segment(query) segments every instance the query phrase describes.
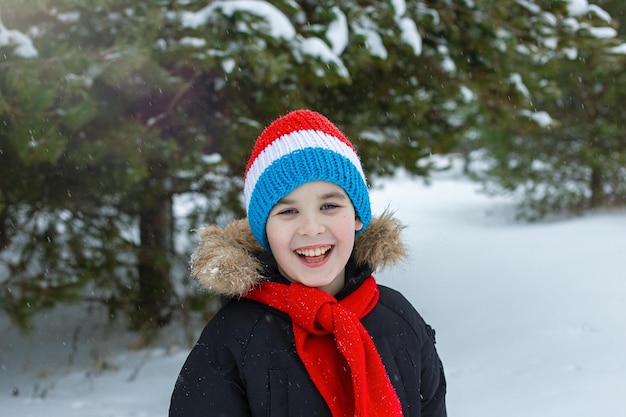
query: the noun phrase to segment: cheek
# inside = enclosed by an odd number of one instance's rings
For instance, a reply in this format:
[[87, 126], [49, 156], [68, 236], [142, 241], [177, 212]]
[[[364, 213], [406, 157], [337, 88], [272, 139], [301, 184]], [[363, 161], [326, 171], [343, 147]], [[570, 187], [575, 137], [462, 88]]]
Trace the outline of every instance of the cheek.
[[276, 227], [267, 227], [266, 230], [267, 239], [270, 246], [274, 252], [274, 248], [278, 249], [279, 248], [289, 244], [289, 235], [287, 232], [286, 228]]
[[362, 224], [358, 221], [355, 223], [353, 218], [345, 217], [341, 222], [335, 225], [335, 230], [340, 232], [339, 233], [343, 238], [343, 240], [353, 240], [356, 232], [362, 227]]

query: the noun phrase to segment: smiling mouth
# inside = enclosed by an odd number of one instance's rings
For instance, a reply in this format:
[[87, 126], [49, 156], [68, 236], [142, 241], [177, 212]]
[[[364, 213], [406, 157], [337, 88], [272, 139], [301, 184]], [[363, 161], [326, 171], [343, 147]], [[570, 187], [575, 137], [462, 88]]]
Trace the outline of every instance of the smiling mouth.
[[314, 248], [310, 248], [296, 249], [294, 252], [301, 258], [305, 261], [310, 263], [319, 262], [325, 259], [333, 248], [332, 244], [327, 246], [322, 246]]

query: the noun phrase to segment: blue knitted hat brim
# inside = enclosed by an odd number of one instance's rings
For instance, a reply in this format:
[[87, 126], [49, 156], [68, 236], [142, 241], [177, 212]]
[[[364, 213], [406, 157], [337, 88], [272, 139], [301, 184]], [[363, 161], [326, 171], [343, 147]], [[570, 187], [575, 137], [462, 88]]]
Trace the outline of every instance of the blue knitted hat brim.
[[320, 148], [306, 148], [286, 155], [278, 159], [268, 166], [260, 177], [251, 196], [248, 211], [248, 220], [253, 234], [258, 241], [267, 251], [271, 251], [267, 238], [265, 227], [271, 209], [282, 199], [298, 187], [306, 183], [316, 181], [324, 181], [336, 184], [344, 190], [350, 199], [363, 226], [359, 233], [365, 230], [371, 219], [371, 212], [368, 189], [363, 177], [349, 159], [335, 152]]

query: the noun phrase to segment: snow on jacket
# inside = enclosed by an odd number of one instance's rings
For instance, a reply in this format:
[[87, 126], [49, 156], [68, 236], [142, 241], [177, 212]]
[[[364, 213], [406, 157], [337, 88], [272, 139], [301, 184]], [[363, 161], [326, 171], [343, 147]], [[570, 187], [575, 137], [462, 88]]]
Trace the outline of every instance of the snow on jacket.
[[[205, 289], [229, 299], [206, 326], [183, 366], [175, 385], [169, 411], [169, 417], [258, 417], [309, 416], [330, 417], [330, 411], [308, 375], [296, 352], [291, 322], [287, 315], [261, 303], [241, 297], [263, 279], [289, 283], [278, 273], [275, 261], [254, 239], [245, 220], [238, 220], [222, 228], [210, 226], [200, 231], [200, 243], [192, 258], [192, 272]], [[446, 383], [442, 365], [434, 345], [434, 333], [411, 304], [398, 291], [379, 285], [380, 297], [376, 307], [361, 321], [373, 340], [400, 400], [406, 417], [446, 417], [445, 399]], [[360, 285], [373, 271], [396, 263], [404, 254], [404, 246], [400, 238], [400, 226], [388, 213], [374, 219], [365, 231], [356, 237], [354, 252], [346, 268], [346, 285], [335, 297], [341, 300]]]

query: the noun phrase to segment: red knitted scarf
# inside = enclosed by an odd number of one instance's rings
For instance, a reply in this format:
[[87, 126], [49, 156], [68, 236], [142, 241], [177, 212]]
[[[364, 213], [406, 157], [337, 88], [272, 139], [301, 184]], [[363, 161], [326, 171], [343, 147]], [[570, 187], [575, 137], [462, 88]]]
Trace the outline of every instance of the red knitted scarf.
[[374, 278], [370, 275], [357, 290], [340, 301], [324, 291], [297, 283], [288, 285], [271, 282], [265, 282], [247, 294], [246, 298], [258, 301], [288, 314], [292, 320], [296, 349], [309, 375], [330, 409], [333, 417], [372, 417], [376, 416], [387, 417], [403, 416], [401, 405], [374, 344], [360, 320], [373, 309], [379, 299], [379, 290]]

